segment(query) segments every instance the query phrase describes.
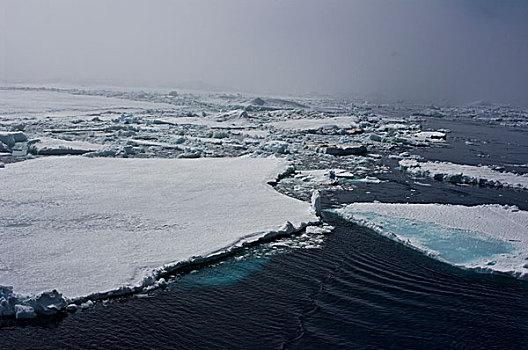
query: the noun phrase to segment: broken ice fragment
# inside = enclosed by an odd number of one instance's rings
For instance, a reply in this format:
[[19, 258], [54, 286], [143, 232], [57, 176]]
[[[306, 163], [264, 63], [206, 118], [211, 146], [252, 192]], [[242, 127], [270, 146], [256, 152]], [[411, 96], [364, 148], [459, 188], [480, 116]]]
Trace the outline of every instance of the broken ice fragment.
[[16, 304], [15, 307], [16, 318], [19, 319], [31, 319], [36, 318], [36, 314], [33, 308], [29, 306], [22, 305]]
[[51, 291], [43, 293], [36, 298], [35, 303], [35, 309], [38, 313], [42, 314], [47, 315], [55, 314], [61, 310], [66, 306], [66, 302], [61, 293], [56, 290]]
[[319, 191], [315, 190], [312, 193], [311, 199], [311, 203], [312, 207], [313, 208], [315, 213], [320, 216], [321, 214], [321, 199]]
[[465, 183], [483, 186], [504, 187], [510, 187], [515, 188], [528, 189], [528, 176], [505, 172], [500, 172], [485, 166], [475, 166], [451, 163], [449, 162], [419, 162], [413, 159], [405, 159], [399, 161], [399, 166], [402, 171], [415, 175], [429, 177], [439, 181], [444, 181], [454, 183]]

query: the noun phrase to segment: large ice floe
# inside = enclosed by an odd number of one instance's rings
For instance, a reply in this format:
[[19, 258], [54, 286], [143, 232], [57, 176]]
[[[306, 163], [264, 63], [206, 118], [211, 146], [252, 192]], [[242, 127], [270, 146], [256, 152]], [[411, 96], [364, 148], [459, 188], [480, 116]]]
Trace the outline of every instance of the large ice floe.
[[32, 317], [32, 307], [37, 313], [64, 308], [64, 302], [55, 289], [71, 300], [82, 300], [86, 297], [98, 298], [133, 291], [153, 284], [161, 274], [183, 263], [195, 261], [225, 253], [238, 246], [280, 234], [289, 234], [319, 220], [309, 204], [278, 193], [268, 183], [287, 170], [289, 165], [286, 161], [274, 158], [246, 158], [181, 160], [177, 159], [114, 159], [65, 156], [61, 157], [48, 157], [12, 164], [0, 174], [0, 286], [0, 314], [11, 315], [18, 312], [20, 317]]
[[355, 203], [333, 210], [342, 217], [357, 224], [368, 227], [383, 235], [419, 250], [442, 261], [461, 267], [486, 272], [500, 272], [524, 279], [528, 279], [528, 212], [514, 207], [495, 205], [464, 206], [458, 205], [426, 204], [362, 203]]
[[446, 162], [422, 162], [412, 159], [405, 159], [398, 162], [400, 169], [408, 173], [420, 176], [429, 177], [442, 181], [457, 183], [474, 184], [483, 186], [502, 187], [506, 187], [522, 189], [528, 189], [528, 175], [522, 175], [506, 172], [497, 171], [487, 166], [476, 166], [457, 164]]

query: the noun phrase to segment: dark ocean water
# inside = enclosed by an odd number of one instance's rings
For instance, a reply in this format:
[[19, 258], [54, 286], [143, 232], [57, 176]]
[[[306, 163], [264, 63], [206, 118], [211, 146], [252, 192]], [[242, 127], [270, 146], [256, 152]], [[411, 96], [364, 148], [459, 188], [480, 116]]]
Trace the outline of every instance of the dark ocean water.
[[[528, 282], [502, 276], [465, 271], [431, 259], [420, 253], [327, 213], [324, 220], [337, 228], [320, 242], [316, 238], [312, 244], [320, 248], [299, 248], [307, 238], [294, 237], [250, 248], [219, 263], [176, 278], [167, 288], [139, 297], [130, 297], [98, 304], [92, 309], [63, 317], [32, 323], [4, 324], [0, 330], [0, 349], [56, 349], [61, 348], [84, 349], [218, 349], [380, 349], [523, 349], [528, 348]], [[361, 184], [353, 191], [323, 193], [325, 207], [357, 201], [408, 202], [430, 202], [464, 204], [500, 203], [516, 205], [528, 211], [528, 195], [523, 191], [460, 186], [421, 179], [417, 181], [395, 171], [383, 177], [392, 181], [379, 184]], [[520, 132], [506, 129], [501, 135], [486, 127], [473, 126], [467, 133], [477, 133], [482, 146], [477, 148], [464, 142], [442, 149], [425, 149], [420, 151], [425, 158], [477, 164], [481, 153], [492, 154], [496, 164], [527, 162], [522, 150], [526, 142], [520, 137], [515, 153], [506, 149], [512, 145], [505, 141]]]

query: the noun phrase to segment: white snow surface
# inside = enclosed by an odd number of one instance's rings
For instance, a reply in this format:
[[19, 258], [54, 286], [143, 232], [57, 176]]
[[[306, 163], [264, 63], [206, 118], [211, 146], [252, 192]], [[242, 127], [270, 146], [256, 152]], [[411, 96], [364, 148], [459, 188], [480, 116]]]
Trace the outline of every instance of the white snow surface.
[[[506, 273], [524, 279], [528, 278], [528, 223], [528, 212], [514, 207], [495, 205], [468, 206], [440, 204], [406, 204], [384, 203], [354, 203], [335, 210], [340, 215], [346, 219], [370, 228], [397, 241], [413, 247], [441, 260], [457, 266], [481, 271]], [[424, 230], [418, 234], [411, 232], [417, 226], [417, 231]]]
[[176, 108], [168, 104], [140, 101], [135, 101], [109, 97], [80, 95], [74, 95], [63, 92], [52, 91], [18, 90], [0, 89], [0, 119], [9, 120], [18, 117], [29, 117], [44, 118], [48, 116], [57, 117], [69, 117], [76, 116], [109, 110], [115, 110], [121, 112], [131, 112], [148, 109], [164, 109], [171, 110]]
[[147, 284], [148, 278], [161, 268], [168, 269], [179, 263], [220, 253], [242, 244], [279, 233], [290, 233], [318, 220], [309, 204], [278, 193], [267, 182], [286, 170], [289, 163], [276, 158], [182, 159], [124, 159], [92, 158], [64, 156], [42, 158], [8, 165], [0, 175], [0, 285], [13, 287], [13, 292], [21, 296], [31, 296], [55, 289], [71, 299]]
[[419, 162], [413, 159], [404, 159], [399, 162], [400, 168], [409, 173], [421, 176], [424, 176], [451, 182], [462, 183], [469, 183], [486, 185], [491, 186], [500, 186], [524, 189], [528, 189], [528, 176], [505, 172], [501, 172], [493, 170], [486, 166], [475, 166], [435, 161], [437, 162]]
[[332, 127], [348, 129], [353, 128], [358, 128], [359, 126], [357, 123], [357, 118], [353, 117], [331, 117], [333, 118], [315, 119], [309, 119], [305, 118], [299, 119], [292, 119], [280, 121], [271, 122], [266, 125], [273, 127], [277, 129], [285, 130], [306, 131], [315, 131], [322, 128], [328, 128]]
[[212, 128], [229, 129], [251, 128], [256, 126], [244, 119], [235, 119], [223, 121], [219, 121], [212, 116], [206, 117], [197, 117], [193, 116], [191, 117], [176, 117], [166, 118], [168, 117], [157, 118], [157, 120], [169, 123], [172, 123], [180, 125], [192, 125], [207, 126]]

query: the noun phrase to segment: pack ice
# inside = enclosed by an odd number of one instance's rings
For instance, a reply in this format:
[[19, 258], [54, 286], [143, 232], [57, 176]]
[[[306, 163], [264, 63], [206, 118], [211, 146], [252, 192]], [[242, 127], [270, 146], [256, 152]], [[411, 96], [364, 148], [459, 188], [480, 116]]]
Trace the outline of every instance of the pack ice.
[[182, 159], [124, 159], [90, 158], [66, 156], [42, 158], [9, 165], [0, 173], [0, 241], [0, 315], [19, 313], [21, 318], [33, 316], [30, 306], [40, 313], [65, 306], [58, 290], [66, 299], [79, 300], [85, 296], [99, 297], [152, 284], [161, 271], [171, 270], [176, 264], [222, 253], [236, 246], [278, 233], [291, 233], [319, 220], [309, 204], [278, 193], [267, 183], [288, 169], [288, 162], [276, 158]]
[[417, 249], [433, 257], [456, 266], [480, 271], [505, 273], [521, 279], [528, 279], [528, 212], [514, 207], [495, 205], [466, 206], [456, 205], [426, 204], [359, 203], [355, 203], [333, 210], [342, 217], [357, 224], [368, 227], [381, 234]]

